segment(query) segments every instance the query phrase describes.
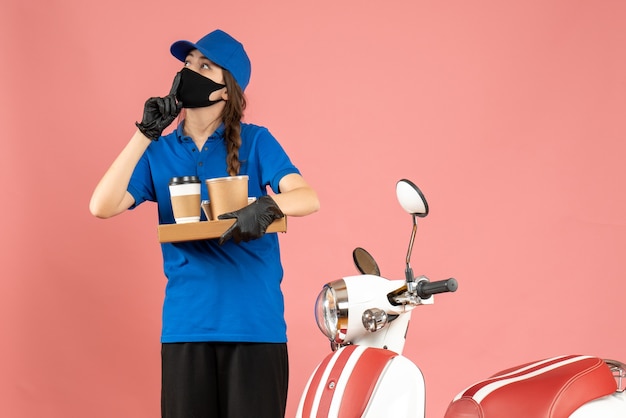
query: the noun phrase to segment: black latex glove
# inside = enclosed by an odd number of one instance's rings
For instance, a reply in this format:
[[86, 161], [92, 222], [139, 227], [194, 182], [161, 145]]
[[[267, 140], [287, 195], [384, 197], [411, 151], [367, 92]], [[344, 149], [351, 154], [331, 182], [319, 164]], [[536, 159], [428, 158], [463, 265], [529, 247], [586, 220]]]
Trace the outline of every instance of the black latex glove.
[[265, 233], [268, 227], [273, 221], [284, 217], [283, 213], [272, 198], [269, 196], [262, 196], [249, 205], [236, 211], [223, 214], [218, 216], [219, 220], [228, 219], [237, 219], [235, 223], [220, 237], [219, 242], [220, 245], [232, 238], [237, 243], [243, 241], [245, 242], [262, 237]]
[[143, 116], [141, 123], [136, 122], [137, 128], [148, 138], [155, 141], [162, 135], [163, 130], [169, 126], [178, 115], [182, 107], [182, 102], [176, 102], [176, 94], [180, 81], [181, 75], [179, 71], [175, 77], [169, 94], [163, 98], [159, 97], [154, 97], [150, 98], [145, 102]]

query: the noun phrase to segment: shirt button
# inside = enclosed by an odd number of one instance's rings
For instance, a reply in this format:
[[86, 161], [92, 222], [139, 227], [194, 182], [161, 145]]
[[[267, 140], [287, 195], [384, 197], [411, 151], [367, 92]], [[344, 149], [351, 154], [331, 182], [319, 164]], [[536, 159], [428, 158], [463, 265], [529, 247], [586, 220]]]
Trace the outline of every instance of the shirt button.
[[203, 166], [203, 162], [199, 162], [198, 164], [199, 166]]

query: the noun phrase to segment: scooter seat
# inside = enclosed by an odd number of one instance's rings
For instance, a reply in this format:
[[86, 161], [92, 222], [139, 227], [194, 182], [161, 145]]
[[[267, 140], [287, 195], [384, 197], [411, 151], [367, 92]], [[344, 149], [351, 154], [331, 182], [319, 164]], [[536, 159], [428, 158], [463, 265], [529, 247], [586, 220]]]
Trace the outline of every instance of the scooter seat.
[[527, 364], [499, 372], [490, 378], [476, 383], [457, 395], [448, 407], [444, 418], [566, 418], [582, 405], [590, 401], [614, 393], [617, 387], [613, 374], [603, 360], [595, 357], [573, 355], [553, 358]]

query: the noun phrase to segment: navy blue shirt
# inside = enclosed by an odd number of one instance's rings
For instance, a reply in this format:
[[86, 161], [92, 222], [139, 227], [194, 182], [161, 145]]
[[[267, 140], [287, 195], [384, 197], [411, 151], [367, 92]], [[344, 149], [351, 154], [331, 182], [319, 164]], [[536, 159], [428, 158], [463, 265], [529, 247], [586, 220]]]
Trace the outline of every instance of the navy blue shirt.
[[[268, 233], [259, 239], [237, 244], [231, 240], [220, 246], [217, 239], [161, 244], [167, 282], [163, 310], [161, 341], [165, 343], [206, 341], [283, 343], [287, 341], [283, 297], [280, 287], [283, 275], [277, 233]], [[174, 224], [168, 185], [170, 178], [177, 176], [197, 175], [202, 183], [202, 199], [208, 199], [204, 179], [228, 176], [223, 124], [208, 138], [202, 149], [198, 149], [190, 137], [183, 134], [183, 121], [175, 131], [151, 143], [137, 165], [131, 179], [128, 190], [135, 200], [133, 208], [145, 201], [157, 201], [159, 224]], [[249, 197], [259, 197], [267, 194], [268, 186], [275, 193], [279, 192], [279, 182], [285, 175], [299, 172], [281, 146], [265, 127], [241, 123], [242, 143], [239, 152], [241, 167], [239, 175], [249, 175]]]

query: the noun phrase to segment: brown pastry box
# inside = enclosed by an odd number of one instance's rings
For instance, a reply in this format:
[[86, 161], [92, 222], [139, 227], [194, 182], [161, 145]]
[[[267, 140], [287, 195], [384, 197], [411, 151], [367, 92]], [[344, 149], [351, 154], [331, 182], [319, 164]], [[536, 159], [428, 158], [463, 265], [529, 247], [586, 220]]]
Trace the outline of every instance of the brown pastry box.
[[[164, 243], [189, 241], [218, 238], [235, 222], [235, 219], [226, 219], [228, 220], [205, 221], [181, 224], [167, 224], [159, 225], [158, 232], [159, 242]], [[287, 228], [287, 218], [283, 217], [270, 224], [267, 229], [266, 233], [286, 232]]]

